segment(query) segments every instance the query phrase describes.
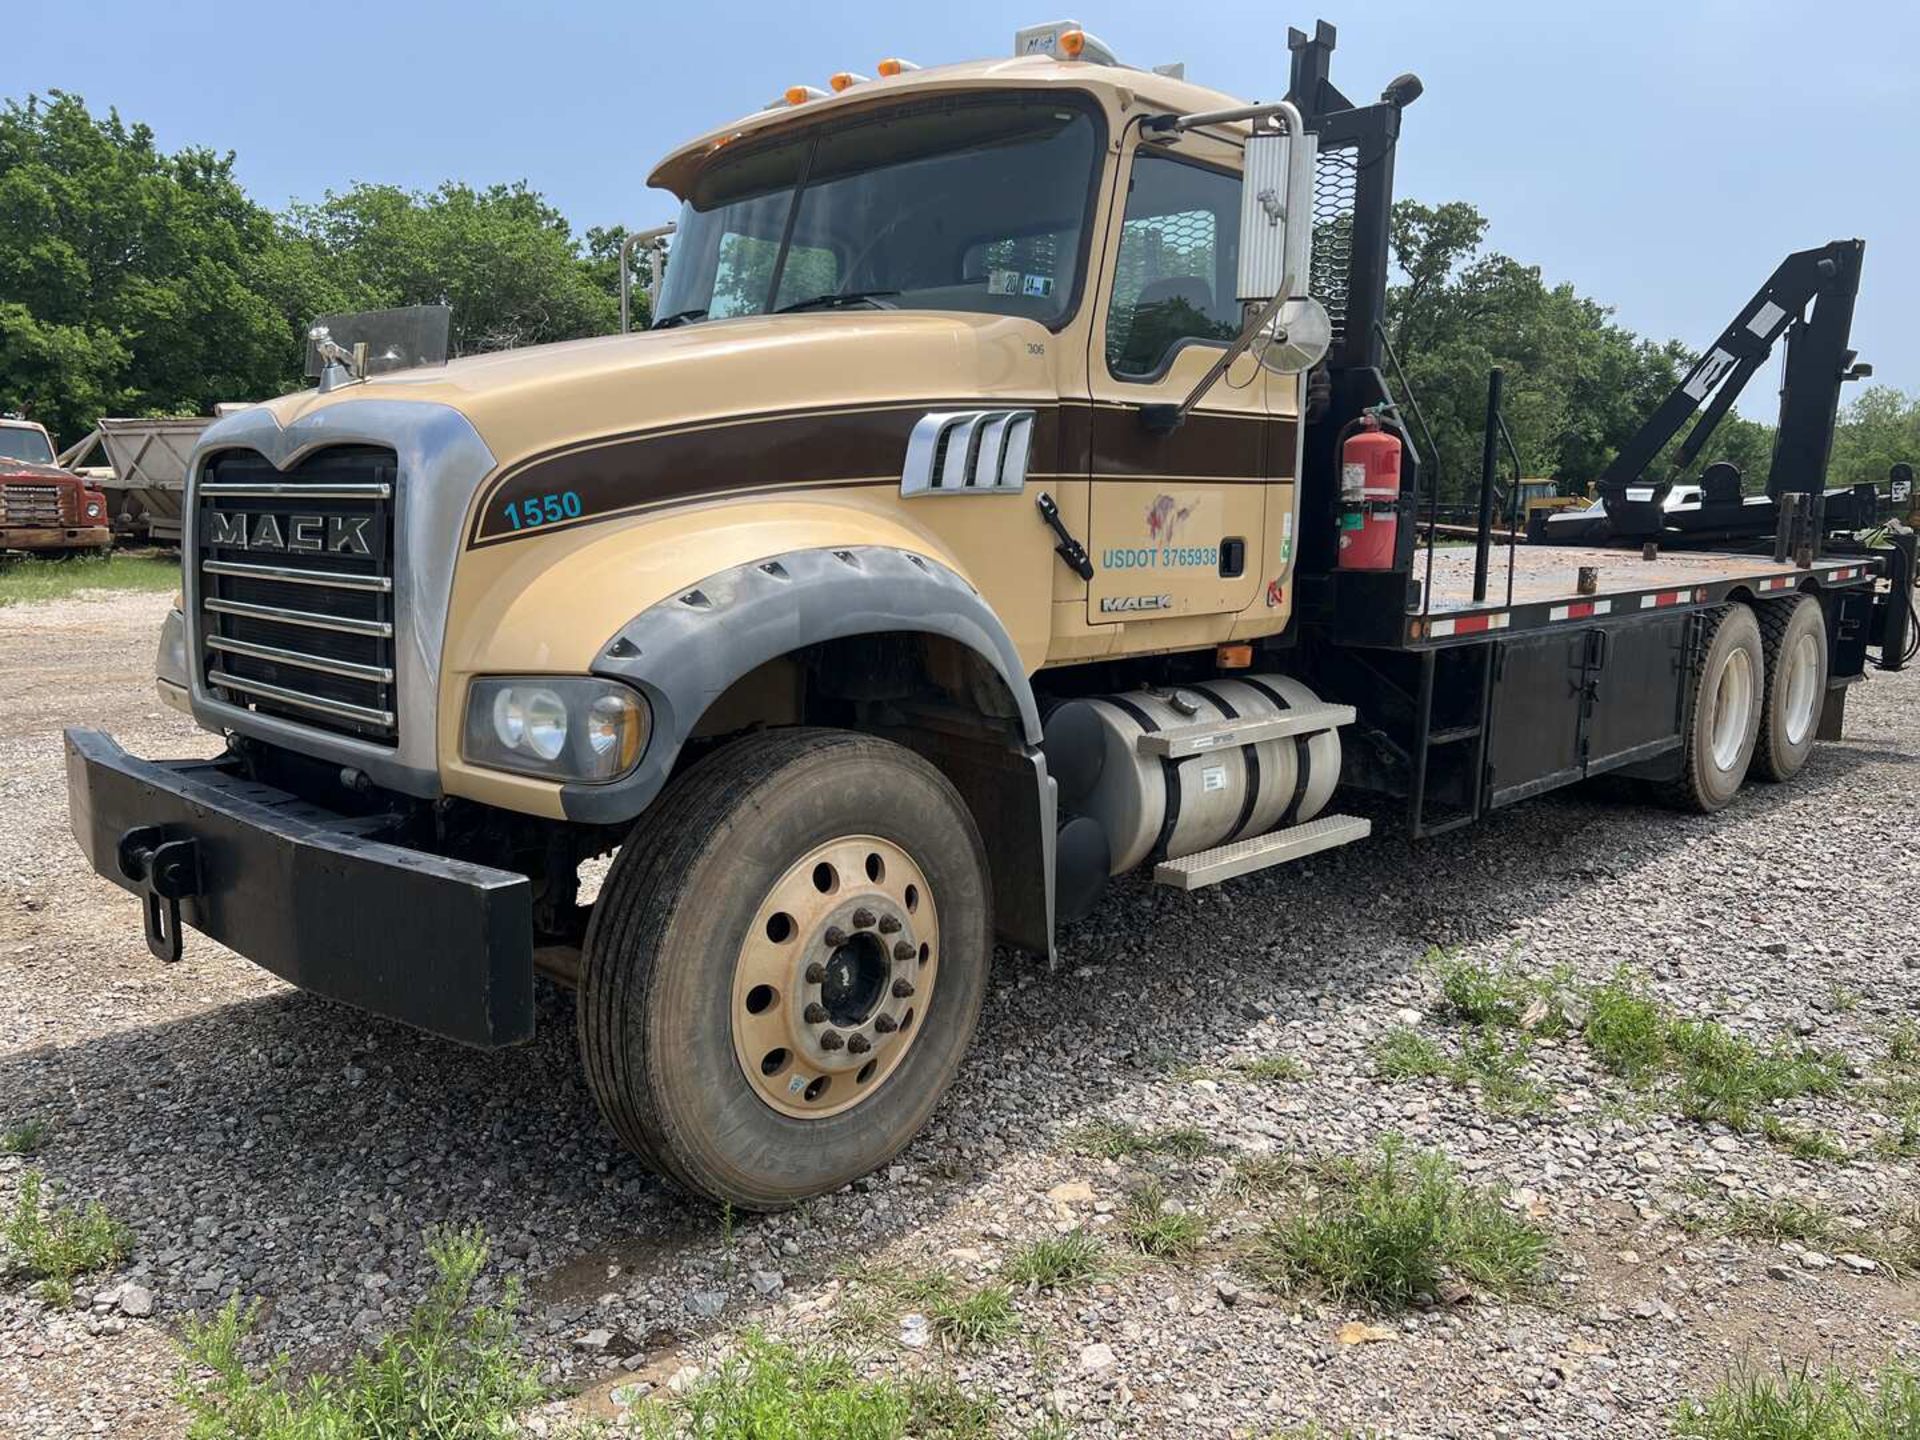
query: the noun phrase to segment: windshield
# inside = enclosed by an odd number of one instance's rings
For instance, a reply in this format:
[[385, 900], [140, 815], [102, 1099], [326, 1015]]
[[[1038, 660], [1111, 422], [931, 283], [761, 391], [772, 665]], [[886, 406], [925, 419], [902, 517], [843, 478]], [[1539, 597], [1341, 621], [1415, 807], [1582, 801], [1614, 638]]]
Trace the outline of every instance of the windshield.
[[45, 464], [53, 464], [54, 455], [46, 435], [39, 430], [0, 425], [0, 458]]
[[684, 205], [656, 312], [655, 325], [845, 304], [1008, 314], [1057, 325], [1073, 305], [1099, 144], [1091, 112], [1058, 96], [975, 95], [902, 106], [748, 149], [707, 167]]

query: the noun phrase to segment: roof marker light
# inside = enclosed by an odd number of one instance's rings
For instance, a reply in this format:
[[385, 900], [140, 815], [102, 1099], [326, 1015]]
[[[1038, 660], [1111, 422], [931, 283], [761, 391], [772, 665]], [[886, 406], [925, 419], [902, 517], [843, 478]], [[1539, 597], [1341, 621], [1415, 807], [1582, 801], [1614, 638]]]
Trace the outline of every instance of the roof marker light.
[[1057, 48], [1063, 59], [1079, 59], [1084, 52], [1087, 38], [1085, 30], [1072, 29], [1061, 32], [1057, 41]]
[[832, 90], [836, 93], [841, 93], [855, 85], [863, 83], [870, 83], [869, 77], [850, 71], [836, 72], [830, 78], [829, 83]]
[[789, 86], [784, 93], [785, 102], [792, 107], [817, 99], [828, 98], [827, 93], [816, 87], [804, 85]]
[[876, 68], [880, 77], [889, 78], [920, 69], [918, 65], [910, 61], [896, 57], [881, 59]]

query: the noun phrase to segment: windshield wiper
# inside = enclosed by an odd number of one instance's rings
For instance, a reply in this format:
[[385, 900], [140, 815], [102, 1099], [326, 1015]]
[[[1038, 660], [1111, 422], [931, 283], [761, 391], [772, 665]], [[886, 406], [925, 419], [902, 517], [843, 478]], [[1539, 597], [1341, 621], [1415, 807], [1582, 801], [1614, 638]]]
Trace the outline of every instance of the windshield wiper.
[[896, 289], [840, 292], [826, 292], [779, 307], [773, 313], [789, 313], [818, 308], [839, 308], [845, 306], [864, 304], [880, 309], [892, 309], [897, 307], [883, 303], [884, 297], [897, 295], [901, 292]]
[[697, 307], [678, 312], [653, 322], [648, 328], [653, 329], [673, 328], [678, 325], [692, 322], [706, 318], [708, 311], [706, 307]]

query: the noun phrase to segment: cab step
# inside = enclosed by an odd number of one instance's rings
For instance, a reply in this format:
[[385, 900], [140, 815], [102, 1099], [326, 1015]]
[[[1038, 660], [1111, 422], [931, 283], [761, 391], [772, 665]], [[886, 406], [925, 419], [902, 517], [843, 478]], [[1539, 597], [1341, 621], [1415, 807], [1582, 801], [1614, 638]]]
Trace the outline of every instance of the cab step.
[[1289, 710], [1273, 716], [1227, 720], [1212, 720], [1145, 733], [1137, 738], [1137, 752], [1143, 756], [1174, 759], [1198, 753], [1330, 730], [1353, 722], [1356, 712], [1352, 705], [1322, 704]]
[[1371, 834], [1371, 819], [1342, 815], [1329, 815], [1301, 824], [1156, 864], [1153, 881], [1187, 892], [1358, 841]]

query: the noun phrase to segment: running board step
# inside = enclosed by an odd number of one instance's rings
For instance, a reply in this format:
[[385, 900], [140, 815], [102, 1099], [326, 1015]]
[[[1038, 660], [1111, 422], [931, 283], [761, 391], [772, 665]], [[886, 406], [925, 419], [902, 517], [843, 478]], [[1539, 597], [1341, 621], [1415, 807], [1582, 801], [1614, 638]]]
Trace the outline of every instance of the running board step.
[[1290, 710], [1268, 717], [1208, 721], [1141, 734], [1137, 741], [1137, 753], [1149, 757], [1178, 758], [1203, 752], [1330, 730], [1354, 722], [1356, 711], [1351, 705], [1323, 704]]
[[1371, 833], [1370, 819], [1334, 814], [1246, 840], [1226, 844], [1176, 860], [1160, 862], [1154, 869], [1153, 882], [1190, 891], [1361, 840]]

